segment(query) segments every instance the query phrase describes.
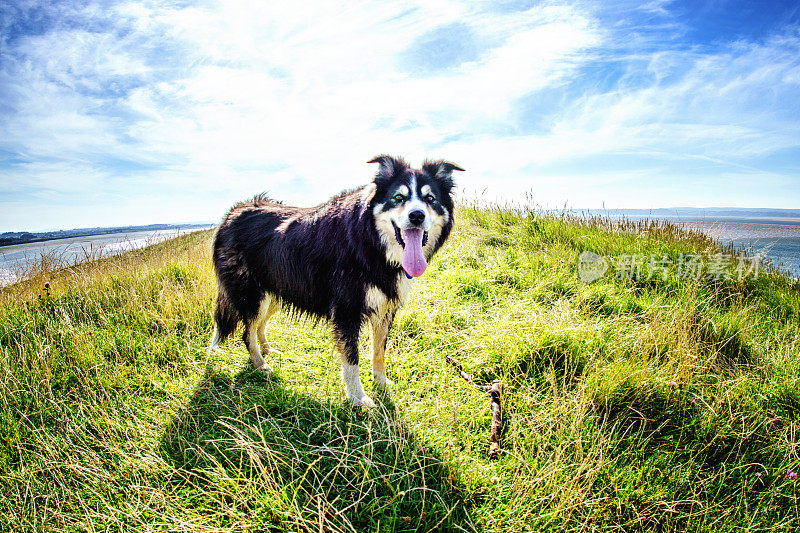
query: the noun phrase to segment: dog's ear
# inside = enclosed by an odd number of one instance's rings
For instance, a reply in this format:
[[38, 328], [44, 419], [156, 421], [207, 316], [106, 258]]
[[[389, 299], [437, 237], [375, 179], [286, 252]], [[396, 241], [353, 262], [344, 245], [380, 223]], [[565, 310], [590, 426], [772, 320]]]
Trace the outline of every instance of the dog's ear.
[[464, 171], [464, 169], [453, 163], [443, 160], [433, 161], [427, 160], [422, 164], [422, 169], [432, 177], [438, 181], [440, 185], [448, 192], [453, 188], [454, 184], [452, 173], [455, 170], [460, 171]]
[[371, 159], [368, 163], [378, 163], [380, 166], [375, 178], [376, 183], [383, 180], [388, 180], [392, 178], [398, 170], [406, 168], [407, 166], [406, 162], [400, 158], [382, 154]]

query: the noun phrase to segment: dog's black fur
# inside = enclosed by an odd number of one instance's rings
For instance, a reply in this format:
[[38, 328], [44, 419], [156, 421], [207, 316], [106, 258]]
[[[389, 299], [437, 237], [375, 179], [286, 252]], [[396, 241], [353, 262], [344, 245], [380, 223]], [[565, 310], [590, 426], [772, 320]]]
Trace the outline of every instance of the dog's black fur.
[[[420, 170], [411, 169], [401, 158], [380, 156], [370, 161], [381, 164], [373, 183], [339, 194], [324, 204], [309, 208], [290, 207], [261, 195], [236, 205], [230, 210], [217, 230], [213, 247], [213, 260], [219, 284], [219, 291], [215, 313], [216, 331], [214, 346], [232, 334], [240, 320], [245, 324], [244, 342], [248, 342], [249, 329], [255, 326], [266, 295], [296, 311], [331, 323], [344, 359], [350, 365], [358, 365], [358, 340], [362, 326], [372, 314], [386, 313], [389, 325], [401, 302], [400, 286], [406, 276], [400, 262], [390, 258], [386, 246], [396, 246], [386, 228], [387, 214], [402, 211], [395, 194], [399, 185], [416, 183], [416, 190], [407, 200], [420, 199], [419, 192], [424, 186], [429, 217], [444, 221], [430, 252], [431, 257], [446, 240], [453, 225], [452, 170], [462, 170], [454, 164], [443, 161], [425, 162]], [[369, 305], [367, 292], [377, 288], [389, 304], [376, 310]]]

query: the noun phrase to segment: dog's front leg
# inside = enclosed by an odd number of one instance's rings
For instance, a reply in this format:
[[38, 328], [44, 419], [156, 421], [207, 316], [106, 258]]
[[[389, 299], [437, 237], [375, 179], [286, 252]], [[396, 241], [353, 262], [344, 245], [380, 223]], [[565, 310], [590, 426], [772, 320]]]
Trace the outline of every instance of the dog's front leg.
[[385, 352], [388, 340], [388, 334], [394, 318], [395, 310], [387, 310], [386, 314], [382, 315], [373, 315], [370, 320], [372, 331], [372, 373], [375, 384], [380, 386], [387, 387], [393, 385], [392, 381], [387, 378], [385, 366]]
[[337, 348], [340, 353], [342, 365], [342, 373], [347, 397], [353, 406], [375, 407], [375, 403], [366, 395], [359, 374], [359, 363], [358, 344], [360, 329], [360, 317], [346, 324], [340, 324], [334, 323], [334, 332]]

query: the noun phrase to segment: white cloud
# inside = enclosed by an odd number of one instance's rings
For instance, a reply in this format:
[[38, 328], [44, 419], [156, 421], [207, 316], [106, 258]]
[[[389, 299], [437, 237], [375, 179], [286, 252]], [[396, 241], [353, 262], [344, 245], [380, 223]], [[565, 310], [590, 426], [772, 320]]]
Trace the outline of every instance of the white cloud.
[[[109, 199], [126, 190], [126, 206], [117, 210], [118, 217], [138, 217], [156, 203], [173, 216], [216, 219], [233, 200], [267, 189], [291, 202], [306, 204], [319, 201], [342, 188], [363, 183], [374, 172], [363, 161], [380, 152], [403, 154], [415, 163], [427, 156], [451, 158], [469, 170], [458, 177], [467, 189], [495, 188], [493, 194], [536, 188], [543, 204], [576, 204], [612, 190], [636, 204], [636, 193], [617, 190], [615, 184], [671, 174], [677, 159], [692, 161], [707, 158], [719, 168], [749, 175], [747, 159], [798, 146], [798, 35], [789, 31], [758, 44], [741, 41], [710, 51], [663, 46], [665, 32], [680, 32], [679, 24], [666, 19], [670, 2], [651, 2], [638, 10], [649, 14], [647, 31], [631, 32], [631, 17], [620, 27], [609, 26], [603, 17], [579, 4], [548, 2], [521, 12], [491, 12], [491, 4], [454, 2], [375, 2], [258, 3], [240, 2], [203, 3], [182, 8], [159, 2], [128, 2], [108, 12], [91, 7], [68, 15], [75, 20], [93, 21], [92, 30], [62, 24], [39, 36], [20, 36], [4, 55], [0, 76], [5, 102], [15, 110], [0, 120], [0, 147], [28, 161], [3, 177], [10, 190], [47, 189], [54, 195], [83, 188]], [[468, 40], [477, 53], [459, 64], [418, 69], [402, 61], [426, 61], [424, 50], [410, 58], [403, 53], [447, 25], [467, 30], [451, 38]], [[585, 178], [571, 170], [555, 171], [553, 165], [617, 153], [619, 170], [593, 172], [589, 162]], [[521, 100], [533, 102], [533, 117], [547, 117], [546, 124], [532, 133], [519, 109]], [[641, 153], [664, 162], [627, 169], [626, 156]], [[546, 90], [566, 93], [557, 105], [536, 107], [537, 98]], [[614, 67], [620, 70], [619, 79], [609, 85], [598, 80]], [[640, 186], [639, 200], [660, 196], [644, 191]]]

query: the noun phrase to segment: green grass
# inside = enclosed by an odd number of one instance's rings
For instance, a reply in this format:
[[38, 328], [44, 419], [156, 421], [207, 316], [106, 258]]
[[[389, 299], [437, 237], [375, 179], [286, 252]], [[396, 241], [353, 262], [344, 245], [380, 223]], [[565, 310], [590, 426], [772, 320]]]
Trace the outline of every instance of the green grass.
[[[664, 224], [621, 222], [508, 210], [460, 208], [456, 231], [415, 287], [389, 338], [388, 369], [396, 384], [373, 411], [352, 411], [346, 403], [328, 329], [277, 314], [268, 327], [268, 339], [281, 354], [273, 358], [274, 376], [250, 373], [246, 351], [239, 340], [229, 341], [220, 352], [206, 355], [216, 285], [209, 259], [211, 232], [196, 233], [124, 255], [62, 269], [43, 263], [26, 281], [0, 291], [0, 529], [11, 531], [589, 531], [798, 531], [798, 481], [785, 475], [800, 466], [797, 439], [800, 398], [800, 284], [772, 269], [745, 280], [686, 280], [671, 273], [664, 279], [618, 280], [608, 276], [588, 285], [577, 278], [577, 259], [584, 249], [606, 256], [636, 253], [678, 255], [721, 251], [709, 238]], [[481, 379], [505, 382], [503, 451], [497, 460], [488, 459], [489, 398], [465, 384], [444, 359], [448, 353]], [[361, 358], [369, 361], [365, 334]], [[369, 364], [361, 375], [368, 386]]]

